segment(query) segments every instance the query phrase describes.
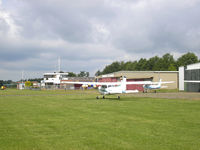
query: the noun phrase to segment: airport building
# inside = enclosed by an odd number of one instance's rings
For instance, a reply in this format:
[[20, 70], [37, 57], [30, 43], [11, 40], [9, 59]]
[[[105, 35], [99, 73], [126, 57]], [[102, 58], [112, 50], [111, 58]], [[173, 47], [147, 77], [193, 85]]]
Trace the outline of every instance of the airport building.
[[59, 73], [55, 72], [53, 73], [44, 73], [44, 77], [42, 83], [41, 81], [42, 85], [42, 86], [53, 85], [60, 85], [61, 81], [62, 80], [66, 80], [68, 75], [68, 73]]
[[95, 78], [93, 77], [68, 77], [68, 73], [61, 73], [56, 72], [52, 73], [44, 73], [43, 80], [41, 82], [41, 86], [42, 88], [51, 89], [80, 89], [82, 85], [80, 84], [67, 84], [63, 82], [67, 81], [82, 82], [94, 82]]
[[17, 82], [17, 89], [23, 90], [24, 88], [25, 90], [25, 82]]
[[179, 90], [181, 91], [196, 92], [200, 92], [200, 63], [194, 63], [196, 64], [186, 65], [188, 66], [184, 67], [185, 66], [179, 67]]
[[[99, 76], [97, 78], [98, 82], [116, 82], [120, 81], [122, 76], [124, 76], [127, 78], [127, 82], [132, 81], [149, 81], [158, 82], [161, 78], [163, 82], [166, 81], [174, 81], [174, 83], [166, 84], [164, 86], [169, 89], [177, 89], [178, 87], [178, 71], [120, 71], [116, 72]], [[136, 90], [143, 91], [143, 85], [127, 85], [127, 90]]]

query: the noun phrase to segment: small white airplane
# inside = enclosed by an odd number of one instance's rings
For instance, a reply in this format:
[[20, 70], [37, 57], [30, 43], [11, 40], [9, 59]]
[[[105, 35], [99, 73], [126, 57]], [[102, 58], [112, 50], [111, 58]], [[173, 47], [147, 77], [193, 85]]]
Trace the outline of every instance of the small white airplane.
[[[136, 81], [128, 82], [126, 81], [126, 77], [123, 77], [121, 81], [122, 82], [78, 82], [68, 81], [64, 81], [61, 83], [72, 84], [82, 84], [82, 87], [87, 87], [89, 86], [98, 87], [99, 93], [104, 96], [101, 98], [105, 99], [105, 95], [117, 94], [128, 93], [136, 93], [140, 91], [136, 90], [126, 90], [126, 85], [135, 84], [143, 85], [144, 88], [149, 88], [149, 87], [153, 88], [154, 86], [154, 89], [160, 87], [162, 83], [163, 84], [168, 83], [173, 83], [173, 81], [165, 82], [161, 82], [161, 79], [160, 82], [144, 81]], [[95, 98], [99, 99], [100, 97], [98, 96]], [[120, 96], [117, 96], [118, 99], [120, 99]]]
[[159, 82], [154, 82], [154, 84], [144, 84], [143, 86], [144, 90], [143, 93], [147, 92], [145, 93], [147, 93], [148, 90], [156, 90], [153, 92], [155, 92], [155, 94], [157, 89], [166, 88], [168, 87], [166, 86], [160, 86], [163, 84], [170, 83], [174, 83], [174, 81], [162, 82], [162, 80], [161, 78]]

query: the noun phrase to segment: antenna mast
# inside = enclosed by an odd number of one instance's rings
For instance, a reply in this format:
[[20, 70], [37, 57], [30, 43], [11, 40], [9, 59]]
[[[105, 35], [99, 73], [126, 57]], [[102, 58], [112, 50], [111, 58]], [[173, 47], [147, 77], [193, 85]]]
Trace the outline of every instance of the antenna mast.
[[24, 89], [24, 84], [23, 86], [24, 80], [24, 71], [23, 69], [21, 76], [21, 87], [18, 89], [22, 89], [20, 90]]
[[24, 71], [22, 71], [22, 82], [23, 84], [24, 76]]
[[58, 58], [58, 72], [62, 71], [61, 70], [61, 61], [59, 56]]

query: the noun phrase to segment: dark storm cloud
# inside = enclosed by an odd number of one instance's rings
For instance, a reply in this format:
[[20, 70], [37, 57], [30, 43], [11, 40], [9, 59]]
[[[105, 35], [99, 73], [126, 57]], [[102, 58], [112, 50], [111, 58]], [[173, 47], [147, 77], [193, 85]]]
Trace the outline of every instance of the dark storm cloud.
[[[128, 18], [125, 18], [121, 24], [122, 28], [117, 28], [118, 32], [114, 31], [117, 38], [114, 39], [114, 44], [128, 52], [146, 52], [150, 51], [153, 52], [157, 52], [163, 49], [169, 51], [176, 50], [179, 52], [186, 52], [190, 50], [197, 52], [199, 51], [198, 47], [200, 47], [200, 27], [199, 29], [200, 21], [198, 18], [200, 13], [200, 8], [199, 1], [192, 5], [187, 5], [181, 6], [179, 2], [173, 2], [167, 1], [169, 2], [158, 5], [155, 2], [152, 8], [150, 5], [144, 6], [142, 10], [137, 8], [127, 11], [131, 12]], [[123, 15], [128, 14], [125, 10]], [[125, 28], [122, 24], [126, 24]]]
[[149, 57], [169, 52], [178, 56], [188, 51], [195, 52], [199, 57], [200, 37], [200, 22], [199, 18], [200, 10], [200, 0], [176, 0], [178, 1], [167, 0], [77, 0], [72, 1], [66, 0], [61, 0], [57, 1], [53, 0], [16, 0], [0, 1], [0, 63], [3, 64], [0, 69], [3, 69], [4, 75], [15, 70], [21, 70], [25, 69], [31, 71], [55, 71], [58, 56], [62, 57], [62, 66], [64, 71], [71, 71], [78, 72], [84, 69], [93, 73], [98, 69], [102, 69], [105, 65], [117, 60], [134, 60], [143, 57]]

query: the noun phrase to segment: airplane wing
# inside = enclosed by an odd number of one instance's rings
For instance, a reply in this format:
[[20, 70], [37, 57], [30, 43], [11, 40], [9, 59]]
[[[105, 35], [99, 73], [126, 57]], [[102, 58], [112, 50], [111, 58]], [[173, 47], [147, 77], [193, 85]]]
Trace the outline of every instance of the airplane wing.
[[131, 82], [127, 82], [125, 83], [129, 85], [130, 84], [139, 84], [144, 85], [145, 84], [146, 85], [154, 83], [150, 81], [133, 81]]
[[176, 81], [168, 81], [164, 82], [153, 82], [153, 84], [159, 84], [159, 83], [163, 84], [174, 83]]
[[161, 88], [168, 88], [168, 86], [161, 86]]
[[83, 82], [69, 81], [62, 81], [62, 83], [71, 84], [77, 84], [90, 85], [119, 85], [122, 83], [120, 82]]
[[[62, 83], [71, 84], [75, 84], [90, 85], [120, 85], [123, 83], [121, 82], [82, 82], [76, 81], [78, 82], [74, 81], [62, 81]], [[170, 83], [174, 83], [174, 81], [163, 82], [159, 82], [145, 81], [133, 81], [131, 82], [126, 82], [125, 84], [129, 85], [132, 84], [148, 85], [158, 84], [159, 83], [163, 84]]]
[[154, 85], [155, 84], [156, 85], [160, 83], [162, 84], [173, 83], [174, 83], [174, 81], [160, 82], [144, 81], [133, 81], [131, 82], [126, 82], [126, 84], [135, 84], [148, 85]]

